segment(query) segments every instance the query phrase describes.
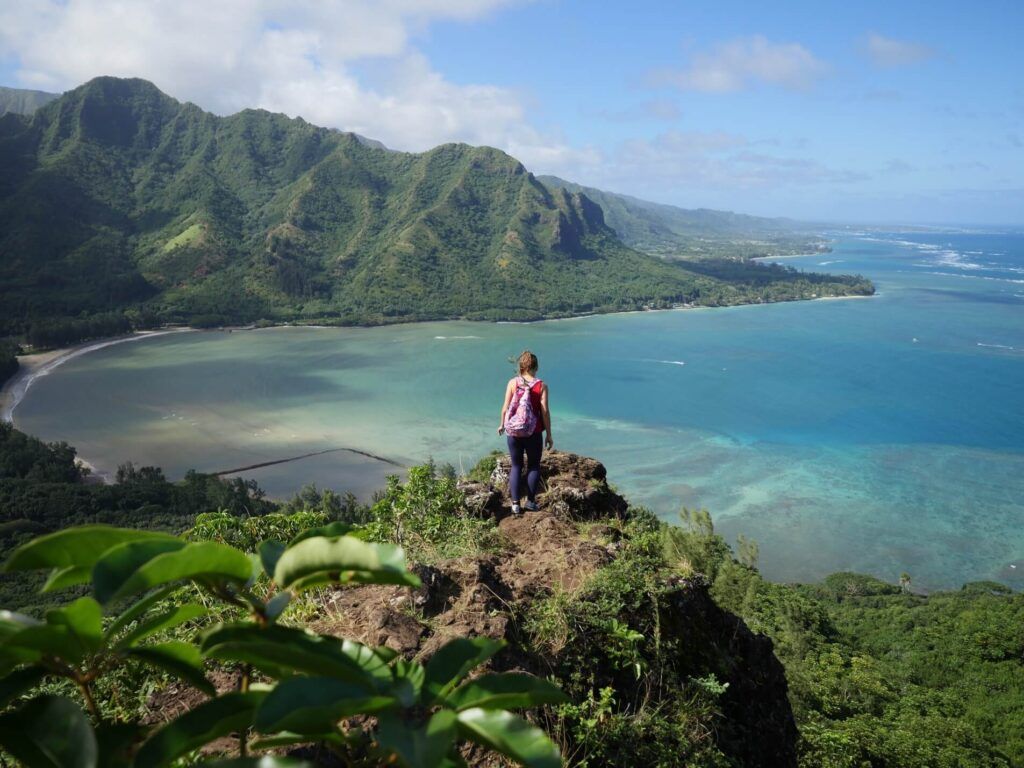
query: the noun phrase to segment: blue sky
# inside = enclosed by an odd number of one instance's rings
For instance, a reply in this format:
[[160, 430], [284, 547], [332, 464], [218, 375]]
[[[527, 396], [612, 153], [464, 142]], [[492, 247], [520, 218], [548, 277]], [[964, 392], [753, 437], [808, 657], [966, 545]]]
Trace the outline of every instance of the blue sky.
[[1020, 46], [1024, 3], [880, 2], [842, 3], [636, 2], [627, 6], [557, 0], [506, 2], [502, 0], [349, 0], [344, 3], [227, 1], [212, 8], [195, 0], [121, 4], [106, 0], [25, 0], [0, 13], [0, 84], [62, 91], [98, 74], [136, 75], [152, 79], [170, 94], [221, 114], [256, 105], [376, 137], [399, 149], [420, 150], [449, 139], [500, 146], [535, 170], [667, 203], [803, 218], [870, 222], [1024, 224], [1024, 58]]

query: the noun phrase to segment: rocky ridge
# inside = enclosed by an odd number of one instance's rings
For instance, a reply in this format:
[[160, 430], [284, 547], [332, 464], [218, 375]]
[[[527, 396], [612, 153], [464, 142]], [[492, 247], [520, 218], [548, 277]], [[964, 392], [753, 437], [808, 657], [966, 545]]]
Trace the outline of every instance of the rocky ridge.
[[[556, 451], [545, 453], [542, 464], [543, 490], [539, 497], [541, 510], [512, 517], [507, 491], [508, 458], [499, 458], [488, 483], [462, 482], [468, 514], [494, 516], [507, 545], [503, 552], [414, 567], [424, 583], [418, 590], [379, 586], [338, 589], [327, 598], [324, 617], [311, 628], [391, 648], [407, 656], [426, 659], [450, 638], [481, 636], [509, 641], [509, 647], [491, 663], [495, 670], [521, 669], [546, 676], [555, 661], [525, 647], [519, 621], [531, 604], [557, 592], [572, 594], [584, 588], [590, 576], [616, 559], [620, 546], [608, 521], [627, 515], [628, 502], [608, 486], [605, 466], [593, 459]], [[675, 649], [677, 666], [692, 670], [694, 676], [713, 670], [727, 687], [721, 701], [724, 724], [714, 736], [719, 749], [745, 766], [795, 766], [797, 730], [787, 695], [785, 673], [767, 637], [753, 633], [740, 618], [719, 608], [709, 594], [708, 581], [698, 575], [668, 577], [657, 606], [662, 641]], [[650, 604], [626, 607], [625, 613], [654, 610]], [[606, 676], [611, 685], [624, 684], [611, 672]]]

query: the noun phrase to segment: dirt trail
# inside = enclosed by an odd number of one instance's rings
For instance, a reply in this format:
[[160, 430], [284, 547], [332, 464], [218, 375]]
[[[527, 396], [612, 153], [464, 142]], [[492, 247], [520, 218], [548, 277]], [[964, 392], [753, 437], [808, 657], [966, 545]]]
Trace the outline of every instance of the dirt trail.
[[329, 617], [317, 623], [314, 630], [353, 638], [426, 658], [452, 637], [506, 637], [518, 605], [560, 591], [572, 591], [613, 558], [615, 546], [602, 543], [602, 527], [585, 530], [578, 523], [608, 518], [626, 512], [627, 502], [607, 486], [605, 467], [595, 460], [573, 454], [554, 451], [544, 455], [541, 468], [546, 490], [538, 496], [542, 509], [512, 517], [507, 490], [508, 458], [500, 458], [489, 483], [462, 483], [470, 514], [494, 516], [508, 549], [483, 557], [454, 559], [436, 566], [417, 566], [424, 586], [413, 593], [394, 587], [367, 586], [334, 591], [327, 606]]

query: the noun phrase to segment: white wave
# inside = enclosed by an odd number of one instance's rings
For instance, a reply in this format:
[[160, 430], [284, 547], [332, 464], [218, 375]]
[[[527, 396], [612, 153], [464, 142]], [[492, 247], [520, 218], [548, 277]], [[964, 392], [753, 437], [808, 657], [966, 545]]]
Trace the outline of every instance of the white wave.
[[451, 340], [474, 339], [480, 339], [480, 336], [472, 335], [464, 335], [448, 336], [438, 335], [433, 338], [440, 340]]
[[681, 366], [685, 366], [686, 365], [685, 361], [674, 360], [652, 359], [644, 359], [643, 362], [657, 363], [662, 364]]
[[817, 263], [820, 265], [827, 265], [840, 263], [844, 263], [844, 260], [833, 260], [829, 261], [824, 261]]
[[1017, 351], [1014, 346], [1005, 345], [1001, 344], [989, 343], [977, 342], [976, 345], [980, 347], [1003, 349], [1013, 351]]
[[980, 264], [966, 260], [963, 255], [953, 249], [937, 252], [936, 261], [939, 265], [951, 267], [959, 269], [971, 270], [984, 268]]
[[1018, 284], [1024, 284], [1024, 279], [1014, 279], [979, 275], [969, 274], [959, 274], [947, 272], [930, 271], [926, 274], [930, 274], [939, 276], [956, 277], [968, 279], [977, 279]]

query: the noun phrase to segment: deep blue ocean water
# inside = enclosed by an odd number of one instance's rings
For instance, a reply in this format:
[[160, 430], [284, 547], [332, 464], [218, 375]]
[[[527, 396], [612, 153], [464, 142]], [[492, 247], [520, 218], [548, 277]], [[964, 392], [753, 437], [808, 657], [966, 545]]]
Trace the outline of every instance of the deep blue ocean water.
[[[740, 533], [759, 541], [763, 573], [779, 580], [809, 580], [837, 570], [863, 570], [894, 581], [905, 570], [921, 588], [955, 587], [968, 580], [989, 579], [1024, 587], [1024, 234], [837, 232], [834, 252], [784, 260], [798, 269], [867, 274], [880, 291], [874, 298], [614, 315], [526, 325], [443, 323], [372, 329], [273, 329], [255, 332], [183, 334], [110, 347], [73, 360], [36, 382], [14, 416], [19, 427], [49, 439], [66, 439], [102, 470], [128, 459], [161, 465], [174, 477], [188, 469], [215, 470], [345, 445], [410, 463], [430, 457], [466, 467], [485, 451], [502, 446], [494, 431], [510, 358], [527, 346], [537, 353], [551, 389], [557, 447], [599, 457], [609, 466], [610, 479], [632, 500], [671, 520], [681, 506], [706, 506], [727, 538]], [[392, 468], [342, 452], [249, 473], [276, 495], [286, 495], [307, 482], [368, 495]]]

